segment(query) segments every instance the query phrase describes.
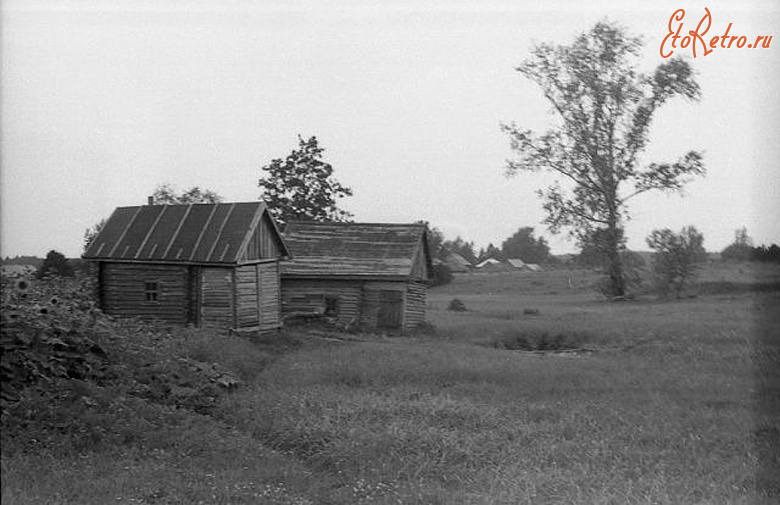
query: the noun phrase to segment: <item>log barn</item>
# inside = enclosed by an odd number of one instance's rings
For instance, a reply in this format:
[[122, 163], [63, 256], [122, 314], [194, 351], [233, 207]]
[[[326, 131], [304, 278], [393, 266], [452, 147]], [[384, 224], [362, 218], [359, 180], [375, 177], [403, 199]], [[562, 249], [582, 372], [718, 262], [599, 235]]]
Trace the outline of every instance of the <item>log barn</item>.
[[282, 316], [312, 313], [334, 317], [345, 324], [355, 324], [370, 328], [408, 330], [425, 321], [426, 289], [432, 270], [426, 226], [417, 224], [328, 223], [313, 222], [292, 222], [287, 225], [283, 237], [294, 259], [282, 264]]
[[281, 325], [280, 302], [280, 261], [289, 258], [289, 252], [274, 221], [263, 202], [176, 205], [149, 205], [117, 208], [82, 256], [96, 265], [99, 304], [103, 311], [113, 315], [163, 320], [175, 324], [254, 330], [273, 330]]

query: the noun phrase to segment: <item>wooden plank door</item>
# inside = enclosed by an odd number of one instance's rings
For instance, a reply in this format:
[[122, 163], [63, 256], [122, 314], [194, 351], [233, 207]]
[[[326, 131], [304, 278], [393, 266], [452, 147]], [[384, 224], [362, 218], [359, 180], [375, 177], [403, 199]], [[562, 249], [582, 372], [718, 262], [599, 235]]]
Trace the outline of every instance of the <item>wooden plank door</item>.
[[379, 303], [377, 319], [377, 326], [381, 328], [401, 328], [402, 320], [403, 292], [394, 290], [380, 290], [379, 295]]

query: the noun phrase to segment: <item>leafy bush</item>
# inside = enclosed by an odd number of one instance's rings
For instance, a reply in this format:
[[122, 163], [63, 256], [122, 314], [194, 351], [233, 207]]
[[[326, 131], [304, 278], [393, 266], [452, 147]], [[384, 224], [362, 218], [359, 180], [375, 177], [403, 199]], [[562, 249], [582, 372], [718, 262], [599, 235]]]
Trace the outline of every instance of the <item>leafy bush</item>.
[[697, 231], [695, 227], [691, 226], [682, 229], [680, 233], [675, 233], [668, 229], [654, 230], [647, 239], [648, 245], [656, 251], [652, 262], [653, 274], [656, 286], [663, 297], [673, 293], [679, 298], [683, 289], [692, 281], [701, 262], [705, 259], [706, 255], [703, 245], [703, 235]]
[[448, 284], [452, 281], [453, 275], [450, 267], [443, 263], [436, 263], [433, 268], [433, 277], [432, 286], [440, 286]]
[[461, 312], [467, 311], [467, 309], [464, 303], [460, 300], [456, 298], [453, 298], [450, 302], [449, 301], [448, 310], [452, 311]]
[[52, 249], [47, 255], [42, 264], [39, 268], [36, 274], [37, 279], [50, 276], [59, 276], [70, 277], [74, 275], [74, 270], [64, 255]]
[[8, 294], [0, 312], [2, 354], [0, 370], [2, 381], [2, 404], [17, 400], [22, 389], [41, 380], [51, 380], [57, 378], [86, 379], [100, 379], [104, 374], [107, 357], [105, 350], [93, 340], [97, 311], [92, 300], [84, 295], [80, 285], [74, 287], [61, 281], [54, 280], [34, 285], [24, 280], [13, 282], [4, 279], [4, 289]]
[[[2, 279], [4, 296], [0, 319], [2, 393], [0, 399], [3, 447], [25, 450], [32, 446], [67, 451], [92, 449], [148, 436], [144, 433], [168, 422], [162, 418], [179, 409], [201, 414], [211, 413], [221, 396], [256, 376], [268, 360], [269, 353], [240, 337], [201, 330], [165, 326], [134, 319], [118, 319], [103, 314], [92, 301], [91, 279], [87, 277], [53, 277], [35, 281]], [[148, 411], [152, 421], [137, 420], [141, 411]]]

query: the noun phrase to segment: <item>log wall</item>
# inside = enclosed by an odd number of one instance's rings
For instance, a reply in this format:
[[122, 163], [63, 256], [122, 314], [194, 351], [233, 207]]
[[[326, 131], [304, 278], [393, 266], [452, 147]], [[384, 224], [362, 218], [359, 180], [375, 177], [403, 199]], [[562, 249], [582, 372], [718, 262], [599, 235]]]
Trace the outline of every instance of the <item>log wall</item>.
[[[109, 314], [126, 317], [139, 317], [149, 319], [159, 319], [177, 324], [186, 324], [188, 315], [187, 289], [188, 285], [187, 267], [181, 266], [128, 264], [124, 263], [101, 263], [99, 268], [100, 286], [100, 301], [102, 310]], [[147, 283], [157, 283], [157, 300], [147, 300]]]
[[284, 316], [294, 313], [325, 313], [325, 297], [338, 297], [338, 312], [335, 317], [346, 324], [351, 324], [359, 321], [360, 314], [362, 285], [359, 281], [339, 281], [295, 279], [284, 279], [282, 287], [282, 312]]

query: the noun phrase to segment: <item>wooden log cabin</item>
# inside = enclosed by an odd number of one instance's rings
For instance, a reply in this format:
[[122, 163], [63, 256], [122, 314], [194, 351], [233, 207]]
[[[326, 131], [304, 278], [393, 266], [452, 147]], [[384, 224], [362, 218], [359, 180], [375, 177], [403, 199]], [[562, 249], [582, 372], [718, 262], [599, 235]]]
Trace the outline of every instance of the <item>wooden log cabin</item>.
[[117, 208], [82, 257], [93, 262], [97, 267], [99, 303], [103, 311], [113, 315], [163, 320], [175, 324], [265, 331], [279, 328], [281, 324], [280, 303], [280, 261], [289, 257], [289, 252], [264, 202], [174, 205], [152, 205]]
[[354, 324], [369, 328], [400, 330], [410, 330], [425, 321], [426, 288], [432, 273], [432, 266], [426, 226], [415, 224], [384, 224], [293, 222], [287, 225], [283, 237], [294, 259], [282, 265], [282, 316], [312, 313], [335, 317], [345, 324]]

